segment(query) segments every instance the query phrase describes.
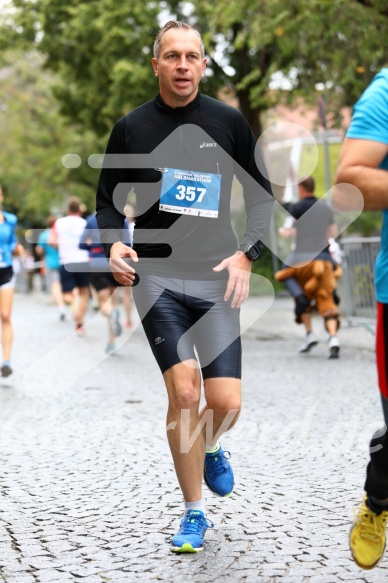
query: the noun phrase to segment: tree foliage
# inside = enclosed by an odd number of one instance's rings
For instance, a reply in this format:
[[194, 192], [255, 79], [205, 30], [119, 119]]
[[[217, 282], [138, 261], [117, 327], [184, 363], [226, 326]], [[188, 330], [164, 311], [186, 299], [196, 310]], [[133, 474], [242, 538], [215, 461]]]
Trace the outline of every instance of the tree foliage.
[[[87, 165], [88, 154], [103, 151], [107, 136], [114, 122], [126, 113], [154, 96], [158, 89], [150, 62], [154, 38], [162, 22], [175, 17], [195, 25], [202, 32], [209, 60], [202, 90], [213, 96], [223, 93], [237, 99], [256, 136], [260, 136], [265, 112], [279, 103], [295, 104], [301, 97], [305, 103], [316, 105], [318, 95], [324, 94], [329, 111], [338, 112], [343, 104], [353, 104], [379, 68], [386, 63], [385, 45], [388, 29], [388, 8], [385, 0], [242, 0], [238, 2], [199, 0], [192, 3], [175, 0], [156, 1], [82, 0], [8, 0], [10, 8], [0, 12], [0, 128], [7, 144], [0, 151], [0, 178], [20, 213], [29, 223], [71, 194], [79, 194], [92, 206], [98, 173]], [[62, 167], [62, 156], [70, 151], [82, 156], [82, 166], [71, 170]], [[18, 47], [19, 53], [9, 51], [9, 46]]]
[[[330, 110], [337, 112], [342, 104], [353, 104], [375, 73], [387, 61], [384, 50], [388, 28], [388, 10], [385, 0], [291, 0], [242, 0], [238, 2], [201, 0], [191, 3], [173, 0], [162, 2], [144, 2], [136, 0], [127, 3], [111, 0], [12, 0], [17, 12], [4, 23], [10, 38], [33, 46], [46, 56], [46, 66], [57, 72], [60, 80], [55, 89], [62, 111], [71, 119], [101, 135], [108, 131], [115, 120], [155, 94], [157, 86], [150, 64], [152, 44], [160, 23], [158, 17], [162, 12], [197, 25], [203, 34], [209, 58], [208, 74], [204, 81], [206, 91], [214, 96], [222, 87], [237, 96], [242, 110], [257, 136], [261, 133], [262, 113], [280, 102], [294, 103], [297, 98], [316, 104], [317, 87], [324, 91]], [[281, 90], [282, 85], [293, 90]]]
[[[241, 0], [233, 4], [227, 0], [220, 0], [216, 3], [206, 0], [197, 0], [193, 16], [204, 33], [206, 43], [216, 63], [215, 71], [220, 81], [236, 92], [244, 113], [249, 120], [257, 136], [261, 133], [261, 114], [278, 103], [284, 102], [293, 105], [300, 96], [305, 103], [316, 104], [319, 90], [324, 92], [331, 112], [338, 112], [342, 105], [352, 105], [373, 77], [377, 70], [388, 61], [384, 48], [388, 29], [388, 9], [384, 0], [371, 0], [365, 3], [354, 0], [312, 0], [308, 3], [301, 0]], [[226, 76], [227, 69], [224, 64], [230, 65], [230, 75]], [[279, 90], [283, 86], [288, 90]]]
[[82, 164], [77, 168], [66, 168], [62, 162], [62, 157], [70, 153], [76, 153], [84, 162], [92, 151], [100, 151], [95, 136], [92, 132], [84, 132], [81, 136], [59, 113], [57, 104], [50, 91], [50, 86], [54, 81], [53, 75], [41, 69], [42, 57], [34, 53], [21, 53], [10, 51], [2, 54], [3, 65], [0, 76], [0, 131], [3, 138], [3, 145], [0, 151], [0, 179], [5, 195], [5, 207], [18, 215], [20, 223], [27, 227], [42, 226], [44, 218], [55, 209], [61, 210], [64, 206], [66, 198], [70, 195], [79, 195], [90, 208], [94, 209], [94, 196], [97, 178], [94, 171], [86, 164]]
[[127, 3], [116, 0], [38, 0], [34, 2], [27, 0], [14, 0], [15, 14], [8, 19], [9, 34], [15, 43], [19, 40], [26, 48], [32, 46], [44, 55], [46, 67], [59, 75], [53, 90], [61, 105], [61, 111], [73, 122], [77, 122], [81, 127], [91, 129], [99, 135], [104, 135], [109, 131], [114, 121], [141, 103], [151, 98], [157, 90], [157, 82], [150, 69], [151, 47], [158, 28], [157, 16], [160, 10], [158, 3], [146, 3], [136, 0]]

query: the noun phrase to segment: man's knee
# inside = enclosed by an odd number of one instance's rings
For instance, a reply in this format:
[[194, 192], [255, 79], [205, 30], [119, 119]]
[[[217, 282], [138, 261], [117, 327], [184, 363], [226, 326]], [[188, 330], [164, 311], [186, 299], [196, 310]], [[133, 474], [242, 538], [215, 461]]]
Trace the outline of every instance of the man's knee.
[[11, 316], [8, 312], [8, 314], [1, 314], [1, 323], [2, 325], [6, 325], [11, 323]]
[[233, 411], [235, 415], [239, 414], [241, 410], [241, 399], [240, 395], [235, 395], [223, 396], [222, 394], [217, 397], [213, 396], [207, 398], [207, 406], [208, 410], [212, 410], [216, 416], [225, 416], [230, 413], [231, 415]]
[[177, 410], [190, 409], [194, 409], [199, 407], [200, 398], [200, 394], [197, 387], [191, 382], [187, 381], [171, 388], [168, 390], [169, 398], [169, 407]]

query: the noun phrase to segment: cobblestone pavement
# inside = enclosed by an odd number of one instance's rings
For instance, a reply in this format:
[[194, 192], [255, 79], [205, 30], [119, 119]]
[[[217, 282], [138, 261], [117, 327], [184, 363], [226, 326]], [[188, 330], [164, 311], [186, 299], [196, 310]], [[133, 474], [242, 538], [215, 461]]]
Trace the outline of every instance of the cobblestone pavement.
[[340, 581], [380, 583], [388, 580], [388, 554], [374, 571], [362, 571], [350, 559], [347, 540], [353, 505], [361, 501], [368, 443], [372, 431], [381, 425], [373, 351], [344, 344], [340, 361], [327, 361], [324, 347], [319, 345], [311, 355], [298, 356], [298, 338], [271, 331], [279, 312], [267, 312], [265, 330], [255, 327], [255, 333], [244, 337], [244, 408], [237, 426], [221, 440], [224, 448], [231, 451], [236, 478], [235, 496], [222, 501], [206, 491], [208, 515], [216, 525], [207, 534], [205, 551], [196, 555], [176, 556], [169, 551], [169, 540], [178, 528], [182, 504], [165, 436], [166, 397], [161, 377], [140, 329], [124, 333], [117, 354], [104, 358], [105, 324], [101, 316], [90, 311], [84, 339], [74, 336], [72, 324], [57, 322], [55, 309], [45, 296], [17, 294], [14, 312], [15, 331], [14, 376], [0, 381], [0, 581], [7, 583], [45, 583], [82, 581], [86, 583], [171, 582], [336, 583]]

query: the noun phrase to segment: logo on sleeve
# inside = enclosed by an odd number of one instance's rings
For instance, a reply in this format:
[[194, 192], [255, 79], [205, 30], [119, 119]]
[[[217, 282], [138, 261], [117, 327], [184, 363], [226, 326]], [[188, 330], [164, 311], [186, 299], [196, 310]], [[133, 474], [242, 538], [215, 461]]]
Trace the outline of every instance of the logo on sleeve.
[[199, 147], [202, 148], [216, 147], [217, 145], [217, 143], [213, 142], [202, 142]]

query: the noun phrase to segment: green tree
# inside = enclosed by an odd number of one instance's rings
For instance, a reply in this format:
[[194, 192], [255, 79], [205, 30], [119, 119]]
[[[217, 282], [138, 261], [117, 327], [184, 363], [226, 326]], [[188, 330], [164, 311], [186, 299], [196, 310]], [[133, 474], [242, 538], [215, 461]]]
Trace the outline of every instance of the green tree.
[[[51, 200], [60, 201], [69, 193], [82, 195], [92, 202], [98, 173], [86, 164], [87, 155], [103, 150], [110, 127], [119, 117], [155, 95], [158, 86], [150, 65], [152, 44], [160, 23], [161, 12], [197, 25], [203, 34], [209, 61], [203, 89], [214, 96], [224, 91], [237, 99], [256, 136], [260, 135], [265, 112], [279, 103], [293, 104], [299, 98], [316, 105], [319, 89], [325, 96], [329, 111], [338, 112], [342, 104], [353, 104], [375, 73], [387, 61], [384, 49], [388, 26], [388, 10], [385, 0], [312, 0], [308, 3], [301, 0], [242, 0], [238, 2], [201, 0], [191, 3], [174, 0], [124, 3], [113, 0], [14, 0], [11, 8], [0, 13], [0, 65], [10, 66], [7, 47], [18, 46], [29, 56], [24, 66], [13, 63], [14, 77], [1, 77], [2, 98], [1, 128], [7, 139], [7, 147], [1, 150], [2, 179], [20, 202], [20, 210], [31, 218], [33, 209], [48, 209]], [[81, 155], [83, 164], [77, 169], [67, 170], [58, 162], [67, 151]], [[60, 106], [59, 112], [50, 96], [52, 90]], [[41, 56], [38, 66], [31, 67], [31, 59], [36, 63], [37, 55]], [[71, 125], [65, 124], [60, 114], [65, 115]], [[290, 90], [281, 89], [286, 81]], [[42, 63], [46, 72], [42, 77]]]
[[[235, 3], [228, 0], [198, 0], [194, 3], [171, 1], [143, 3], [139, 0], [123, 3], [116, 0], [13, 0], [16, 12], [4, 20], [0, 41], [22, 42], [35, 47], [46, 56], [46, 66], [59, 73], [60, 83], [54, 88], [63, 112], [71, 119], [101, 135], [106, 134], [114, 121], [155, 94], [157, 85], [150, 66], [150, 50], [158, 27], [161, 10], [197, 25], [202, 32], [210, 59], [207, 76], [204, 81], [206, 90], [214, 96], [223, 87], [235, 95], [256, 136], [261, 134], [263, 113], [280, 102], [295, 103], [295, 98], [302, 97], [307, 102], [316, 103], [318, 86], [325, 92], [329, 110], [337, 112], [342, 104], [352, 104], [377, 71], [386, 61], [384, 49], [388, 28], [388, 10], [385, 0], [291, 0], [241, 0]], [[276, 76], [292, 90], [282, 90], [273, 82]]]
[[[237, 96], [242, 110], [257, 137], [262, 133], [262, 113], [279, 103], [294, 104], [301, 96], [306, 104], [316, 104], [319, 92], [326, 94], [329, 111], [338, 113], [342, 105], [352, 105], [380, 67], [386, 63], [385, 41], [388, 30], [388, 9], [384, 0], [372, 0], [363, 2], [356, 0], [295, 0], [288, 2], [281, 0], [242, 0], [238, 2], [197, 0], [192, 17], [204, 33], [204, 37], [212, 59], [211, 66], [218, 84], [230, 88]], [[288, 90], [280, 90], [276, 88], [287, 86]]]
[[83, 164], [76, 168], [66, 168], [62, 162], [63, 157], [73, 152], [85, 161], [91, 152], [98, 151], [101, 146], [92, 132], [85, 132], [81, 135], [59, 114], [58, 105], [49, 88], [55, 78], [51, 73], [42, 71], [42, 55], [31, 52], [26, 54], [12, 51], [2, 53], [3, 67], [0, 72], [0, 129], [3, 145], [0, 151], [0, 181], [5, 193], [5, 207], [17, 213], [21, 223], [26, 227], [41, 226], [44, 219], [53, 209], [62, 209], [69, 194], [79, 195], [90, 209], [94, 209], [94, 198], [97, 178], [96, 171]]
[[81, 127], [91, 129], [98, 135], [106, 135], [114, 121], [141, 103], [151, 98], [157, 92], [157, 81], [151, 73], [150, 63], [152, 43], [159, 27], [157, 16], [161, 10], [159, 2], [146, 3], [136, 0], [126, 3], [115, 0], [66, 0], [38, 0], [34, 3], [27, 0], [12, 0], [16, 11], [5, 19], [3, 30], [3, 44], [11, 42], [21, 44], [25, 48], [33, 47], [45, 56], [46, 68], [58, 74], [57, 82], [52, 88], [61, 106], [61, 112]]

